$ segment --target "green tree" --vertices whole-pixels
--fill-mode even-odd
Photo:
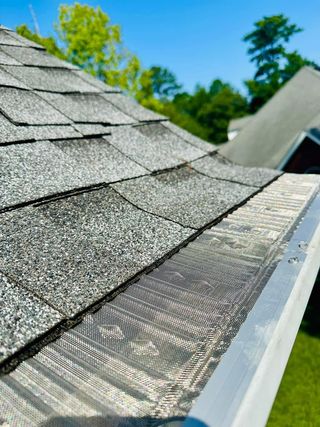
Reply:
[[[116,86],[133,95],[137,93],[141,84],[140,80],[142,76],[141,64],[137,56],[132,54],[123,44],[120,26],[112,24],[109,16],[98,7],[96,8],[76,3],[72,5],[60,5],[58,23],[54,25],[58,38],[51,37],[45,38],[33,33],[25,24],[17,28],[18,33],[42,45],[51,53],[74,64],[111,85]]]
[[[153,95],[161,99],[171,99],[178,94],[181,89],[182,89],[182,85],[178,83],[177,79],[174,73],[167,68],[159,66],[153,66],[150,68],[151,78],[151,83]]]
[[[37,43],[42,46],[47,50],[47,52],[61,59],[65,60],[67,58],[66,57],[63,51],[58,47],[56,39],[52,36],[47,37],[43,37],[31,31],[26,24],[22,24],[16,28],[17,33],[26,38]]]
[[[248,114],[248,104],[246,98],[237,91],[229,84],[218,79],[214,79],[208,89],[202,86],[197,86],[195,92],[192,94],[183,93],[175,97],[174,102],[179,111],[192,117],[200,126],[208,141],[216,143],[227,142],[227,130],[229,122],[232,118],[240,117]]]
[[[245,82],[249,92],[251,112],[255,112],[258,109],[285,83],[304,65],[310,65],[315,66],[315,63],[302,57],[297,51],[289,52],[287,49],[287,45],[293,36],[303,30],[295,24],[290,23],[288,18],[281,14],[279,15],[267,16],[260,20],[254,23],[254,30],[246,35],[243,40],[249,44],[248,53],[250,57],[250,61],[254,63],[256,67],[254,78]]]

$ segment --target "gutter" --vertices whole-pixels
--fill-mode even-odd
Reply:
[[[212,427],[261,427],[265,425],[280,383],[310,295],[317,275],[320,263],[320,226],[319,222],[320,204],[320,195],[318,194],[311,204],[304,218],[292,237],[282,259],[276,268],[247,318],[189,413],[182,427],[195,427],[201,425]]]

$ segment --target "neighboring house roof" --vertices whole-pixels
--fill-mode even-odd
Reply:
[[[164,117],[145,109],[122,94],[69,64],[50,56],[40,47],[7,30],[0,29],[0,370],[0,422],[16,425],[114,425],[141,422],[152,426],[173,416],[185,416],[223,356],[234,352],[232,340],[248,322],[264,292],[272,290],[270,281],[283,260],[290,263],[289,284],[295,292],[300,291],[294,276],[311,260],[319,267],[317,232],[319,221],[310,214],[318,202],[319,178],[315,176],[299,177],[264,168],[246,168],[232,163],[217,153],[216,147],[175,126]],[[295,237],[297,224],[304,225],[311,215],[312,223],[299,235],[306,239],[302,255],[286,248]],[[265,333],[267,338],[276,336],[279,315]],[[304,282],[304,292],[312,287],[313,269]],[[270,314],[282,313],[271,308],[278,301],[272,297],[268,302]],[[289,355],[294,334],[285,347],[284,358]],[[252,349],[265,350],[257,342]],[[300,311],[305,307],[305,300],[299,303]],[[282,292],[284,300],[292,295]],[[254,368],[259,369],[260,363],[257,359]]]
[[[307,131],[313,127],[314,120],[320,115],[320,72],[308,67],[304,67],[259,110],[250,121],[233,140],[221,148],[221,153],[231,160],[247,166],[261,166],[275,168],[280,167],[287,155],[300,138],[302,132]]]
[[[230,120],[228,128],[228,138],[229,140],[233,140],[244,127],[252,120],[253,116],[254,115],[248,115],[243,117]]]

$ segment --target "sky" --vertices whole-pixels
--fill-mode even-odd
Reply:
[[[162,65],[173,71],[186,90],[192,91],[197,83],[207,85],[216,77],[229,82],[242,91],[244,90],[243,81],[253,76],[254,68],[246,54],[247,46],[241,39],[244,35],[252,30],[254,22],[264,16],[282,13],[289,17],[291,21],[304,29],[302,33],[295,35],[290,45],[290,49],[296,49],[304,56],[320,64],[320,28],[319,24],[320,8],[320,0],[270,0],[266,1],[258,0],[116,0],[100,1],[80,0],[79,2],[101,7],[110,16],[113,23],[120,24],[125,45],[140,58],[144,67],[155,65]],[[30,2],[36,14],[42,36],[53,34],[53,22],[57,21],[59,4],[74,3],[67,0],[0,0],[0,23],[11,28],[23,23],[33,27],[29,6]]]

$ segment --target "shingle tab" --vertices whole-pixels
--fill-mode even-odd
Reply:
[[[6,29],[0,29],[0,45],[19,46],[26,46],[26,43],[24,42],[24,38],[22,41],[20,38],[20,40],[15,37],[14,36],[14,32],[5,30]]]
[[[42,141],[35,143],[27,143],[0,147],[1,168],[0,181],[0,209],[16,204],[25,202],[53,194],[63,192],[75,188],[84,186],[91,180],[85,168],[79,168],[77,162],[65,154],[51,142],[47,141]]]
[[[44,92],[38,92],[38,95],[53,105],[68,117],[76,122],[85,123],[94,123],[119,124],[130,124],[135,122],[135,120],[126,115],[105,100],[99,95],[90,94],[84,95],[71,94],[67,95],[63,95]]]
[[[112,182],[144,175],[148,173],[146,169],[126,157],[105,140],[101,138],[96,139],[82,139],[53,142],[58,147],[67,155],[76,160],[79,166],[79,170],[85,171],[85,175],[89,175],[91,183]]]
[[[73,127],[84,136],[105,135],[107,135],[111,133],[110,128],[110,126],[99,124],[87,124],[75,123],[74,122]]]
[[[22,82],[23,81],[18,80],[5,70],[4,67],[0,67],[0,87],[3,86],[13,87],[18,88],[26,89],[30,89],[27,85]]]
[[[1,111],[15,123],[35,125],[54,124],[65,124],[70,123],[70,120],[46,102],[37,96],[36,94],[29,91],[21,90],[13,88],[1,88],[0,107]]]
[[[128,156],[151,171],[155,171],[176,166],[190,161],[205,155],[202,151],[190,145],[174,135],[170,137],[155,140],[146,136],[139,131],[140,127],[113,127],[111,130],[111,135],[104,137],[113,145]],[[152,127],[157,125],[148,124]]]
[[[207,156],[193,162],[191,165],[194,169],[211,177],[229,180],[249,185],[260,187],[265,185],[281,174],[281,172],[272,169],[262,168],[249,168],[237,165],[225,159],[218,154],[213,156]]]
[[[76,131],[73,127],[67,125],[59,126],[17,126],[11,122],[0,113],[0,144],[1,144],[19,141],[23,141],[40,140],[51,139],[74,138],[81,137],[81,134]]]
[[[25,65],[34,66],[65,68],[73,69],[77,69],[77,67],[65,61],[63,61],[53,56],[48,54],[44,51],[36,49],[29,47],[7,46],[2,45],[2,50],[6,53],[11,56],[18,61]]]
[[[169,121],[167,121],[162,123],[164,127],[183,139],[189,143],[201,149],[202,150],[210,153],[216,151],[218,147],[217,146],[202,139],[194,135]]]
[[[118,88],[111,86],[105,83],[104,82],[88,73],[81,70],[76,70],[71,73],[75,74],[92,86],[94,86],[102,92],[118,93],[122,92]]]
[[[49,203],[36,208],[29,207],[5,213],[0,216],[1,231],[0,244],[0,270],[39,295],[59,310],[72,316],[109,292],[175,247],[190,235],[192,231],[171,222],[146,213],[136,208],[109,188],[83,194]]]
[[[62,315],[28,291],[22,287],[18,286],[6,277],[0,271],[0,362],[20,349],[30,341],[33,340],[62,320]]]
[[[49,68],[27,67],[11,66],[1,67],[25,84],[34,89],[42,90],[52,92],[62,92],[96,93],[100,91],[97,88],[87,83],[76,75],[70,72],[70,70],[65,69]]]
[[[13,58],[8,55],[1,49],[1,44],[0,46],[0,65],[21,65],[17,60]]]
[[[256,188],[242,185],[225,181],[221,181],[201,175],[187,167],[184,167],[178,170],[153,176],[148,176],[135,179],[120,183],[112,184],[115,189],[128,200],[142,209],[191,227],[200,228],[204,226],[237,205],[242,202],[256,191]]]
[[[133,100],[132,101],[129,97],[122,94],[104,94],[103,97],[108,101],[114,105],[126,114],[135,119],[139,121],[153,121],[166,120],[166,117],[163,116],[145,108]]]
[[[8,30],[10,31],[7,31],[10,36],[14,38],[17,42],[21,43],[21,46],[26,46],[31,47],[42,50],[44,50],[46,49],[42,46],[26,38],[21,36],[17,33],[14,31]]]

